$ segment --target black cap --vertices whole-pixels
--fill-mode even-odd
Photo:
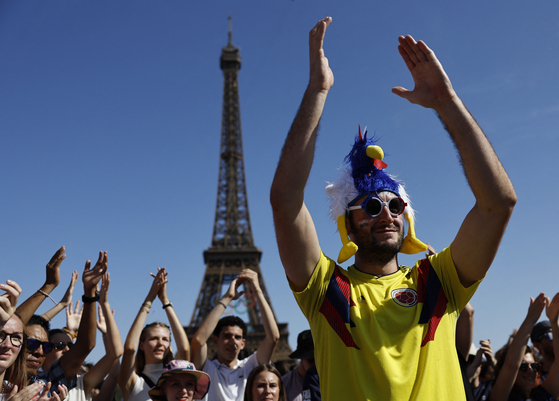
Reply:
[[[551,329],[551,325],[549,321],[545,320],[537,323],[534,326],[531,333],[531,339],[532,343],[537,342],[539,342],[546,332],[547,332]]]
[[[298,334],[297,343],[297,348],[294,352],[289,355],[289,358],[294,359],[314,359],[314,344],[312,336],[311,330],[306,330]]]

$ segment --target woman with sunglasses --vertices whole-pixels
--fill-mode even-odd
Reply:
[[[190,346],[185,332],[167,296],[166,285],[168,281],[165,268],[158,268],[157,275],[151,274],[154,278],[150,289],[134,321],[124,344],[124,350],[118,382],[123,394],[124,401],[150,401],[148,392],[155,384],[161,375],[165,365],[174,359],[189,360],[190,356]],[[153,302],[157,296],[160,299],[172,329],[162,322],[153,322],[142,329]],[[171,329],[175,337],[178,352],[174,356],[170,347],[171,339]]]
[[[490,401],[522,401],[526,400],[537,401],[553,401],[559,399],[559,362],[555,362],[552,366],[547,379],[538,385],[539,374],[541,369],[540,365],[535,360],[530,347],[526,346],[534,325],[538,320],[544,308],[552,326],[554,338],[559,330],[559,293],[550,301],[542,292],[535,300],[531,298],[527,315],[510,345],[502,354],[499,359],[497,365],[496,379],[490,395]],[[554,349],[559,352],[559,339],[554,340]]]

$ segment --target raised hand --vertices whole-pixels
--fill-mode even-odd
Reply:
[[[106,273],[103,277],[102,286],[101,286],[99,303],[98,306],[98,312],[97,327],[103,334],[107,334],[107,328],[106,321],[101,304],[108,303],[108,291],[110,283],[109,273]],[[114,308],[112,311],[114,317]]]
[[[548,300],[546,308],[546,314],[551,323],[555,322],[559,325],[559,293],[557,293],[550,302],[549,300]],[[556,335],[554,332],[554,336]]]
[[[4,294],[0,295],[0,328],[2,328],[11,317],[16,309],[18,298],[22,291],[20,287],[16,282],[11,280],[7,280],[5,284],[0,284],[0,289],[7,292]]]
[[[399,44],[398,50],[411,74],[415,85],[414,89],[410,91],[400,86],[392,88],[392,92],[406,99],[412,103],[420,105],[427,108],[434,108],[451,99],[456,95],[453,89],[450,81],[441,64],[436,57],[434,52],[422,41],[415,41],[411,35],[398,37]]]
[[[74,311],[72,307],[72,301],[66,308],[66,328],[72,333],[77,334],[81,320],[83,312],[83,303],[80,309],[80,301],[78,300],[76,304]]]
[[[84,291],[86,296],[91,296],[95,291],[97,285],[107,270],[108,262],[107,252],[100,251],[98,260],[95,265],[91,270],[90,268],[91,264],[90,260],[86,261],[84,272],[82,276],[82,280],[84,285]]]
[[[261,289],[260,288],[257,272],[251,269],[245,269],[241,271],[241,272],[237,277],[237,286],[244,283],[248,281],[251,283],[253,290],[257,291]]]
[[[486,357],[487,360],[494,366],[496,365],[496,361],[493,355],[493,351],[491,345],[491,341],[489,340],[483,340],[481,341],[480,342],[480,349]]]
[[[325,56],[323,48],[323,43],[326,29],[332,21],[332,17],[327,17],[317,23],[314,28],[310,31],[309,36],[310,69],[310,75],[309,88],[320,92],[323,91],[327,91],[333,86],[334,80],[333,72],[329,66],[328,60]]]
[[[242,282],[239,282],[239,281],[238,277],[231,281],[229,288],[222,298],[228,298],[231,300],[236,300],[241,297],[244,293],[244,291],[239,292],[238,289]]]
[[[526,318],[527,321],[531,321],[534,325],[537,322],[543,310],[546,305],[547,299],[544,293],[540,293],[536,299],[530,298],[530,304]]]
[[[167,293],[167,289],[166,285],[168,282],[167,275],[168,277],[168,272],[165,271],[164,276],[164,280],[160,286],[157,295],[163,305],[165,305],[169,303],[169,301]]]
[[[64,254],[65,248],[63,245],[53,256],[47,264],[46,267],[46,278],[45,285],[51,285],[54,289],[60,282],[60,266],[63,260],[65,259],[66,255]]]
[[[168,282],[167,278],[167,274],[164,267],[158,269],[157,274],[149,273],[154,279],[146,300],[152,302],[159,293],[160,289]]]
[[[60,302],[61,305],[65,307],[69,305],[72,301],[72,297],[74,288],[77,281],[79,277],[79,275],[77,271],[73,271],[70,284],[65,293],[61,301]]]

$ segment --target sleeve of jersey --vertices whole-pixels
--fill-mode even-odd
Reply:
[[[316,316],[323,302],[328,286],[330,278],[336,266],[334,261],[321,253],[321,256],[305,289],[299,292],[293,291],[296,300],[306,318],[310,321]]]
[[[436,254],[429,257],[430,264],[438,277],[445,294],[449,302],[457,312],[461,311],[472,297],[481,282],[481,280],[466,288],[460,282],[451,254],[451,248],[448,247]]]

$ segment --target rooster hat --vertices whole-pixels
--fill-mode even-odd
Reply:
[[[408,233],[404,239],[400,252],[407,254],[414,254],[428,249],[426,245],[415,237],[414,220],[414,212],[409,197],[405,191],[403,183],[395,180],[392,176],[383,171],[388,165],[381,160],[385,157],[383,150],[375,144],[375,137],[367,138],[366,127],[362,136],[360,126],[359,132],[351,151],[343,161],[351,167],[341,167],[341,173],[339,178],[326,186],[326,191],[330,201],[330,208],[329,212],[332,219],[336,221],[343,245],[338,257],[338,263],[343,263],[356,253],[358,248],[356,244],[349,239],[345,223],[345,218],[350,206],[362,197],[374,193],[389,191],[401,197],[407,205],[404,210],[404,218],[408,224]]]

